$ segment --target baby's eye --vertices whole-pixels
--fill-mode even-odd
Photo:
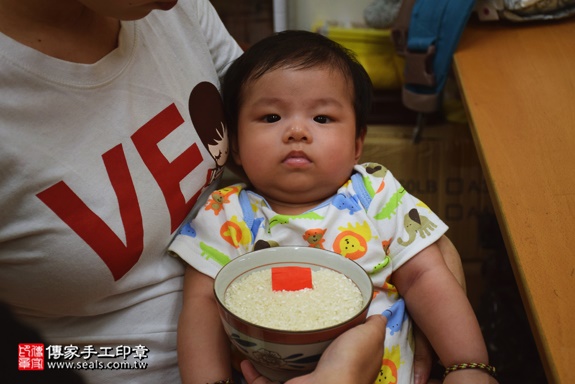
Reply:
[[[313,118],[314,121],[321,124],[325,124],[329,122],[331,120],[326,116],[321,116],[321,115]]]
[[[273,123],[278,121],[282,118],[278,115],[276,114],[269,114],[271,115],[267,115],[264,117],[264,121],[268,123]]]

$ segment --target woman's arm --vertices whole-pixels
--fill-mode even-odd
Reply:
[[[183,384],[203,384],[231,378],[230,345],[220,320],[213,292],[213,279],[188,266],[185,274],[183,294],[183,306],[178,325],[178,363]]]
[[[392,279],[398,290],[404,298],[411,316],[427,337],[444,365],[448,366],[459,363],[488,363],[487,350],[476,318],[472,308],[461,285],[447,266],[439,244],[434,244],[420,253],[394,272]],[[471,376],[488,377],[486,373],[468,372],[460,372],[457,376]],[[451,243],[442,243],[443,248]]]

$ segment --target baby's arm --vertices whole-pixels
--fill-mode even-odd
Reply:
[[[422,251],[394,272],[392,279],[399,292],[404,298],[411,317],[424,333],[446,367],[461,363],[481,363],[488,364],[488,355],[480,328],[472,308],[463,289],[446,265],[438,246],[433,244]],[[485,372],[470,369],[463,371],[453,372],[446,377],[445,383],[465,380],[466,383],[491,383],[496,382]]]
[[[230,349],[228,340],[220,320],[213,291],[213,279],[188,266],[185,274],[183,294],[183,306],[178,325],[178,362],[183,384],[204,384],[226,379],[231,377]]]

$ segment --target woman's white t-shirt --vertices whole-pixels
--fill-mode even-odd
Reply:
[[[89,65],[66,62],[44,55],[0,33],[0,301],[8,304],[19,319],[40,331],[51,351],[68,351],[68,357],[80,356],[73,361],[116,363],[124,361],[126,347],[145,352],[145,357],[132,352],[125,361],[147,363],[147,369],[87,369],[78,371],[91,383],[177,383],[176,328],[180,309],[184,266],[179,260],[166,256],[165,249],[200,194],[222,171],[208,144],[221,128],[223,113],[218,92],[219,80],[228,64],[241,53],[207,0],[181,1],[169,12],[155,11],[142,20],[122,22],[118,48],[94,64]],[[72,361],[54,353],[50,359],[57,361]]]

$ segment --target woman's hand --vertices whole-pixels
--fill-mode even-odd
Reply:
[[[347,384],[351,383],[358,384],[373,384],[381,368],[387,319],[380,315],[374,315],[368,318],[366,322],[347,331],[332,342],[322,355],[315,370],[307,375],[297,377],[290,380],[284,384],[314,384],[328,382],[334,384]],[[258,373],[250,362],[246,360],[241,363],[242,372],[248,384],[271,384],[272,382]]]

